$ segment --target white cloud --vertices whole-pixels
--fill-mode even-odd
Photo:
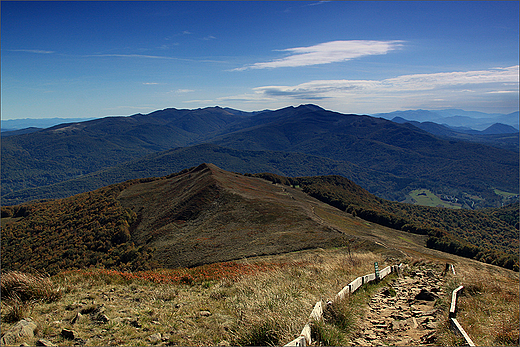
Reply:
[[[16,52],[25,52],[29,53],[44,54],[49,54],[56,53],[53,51],[41,50],[23,49],[12,49],[7,51]]]
[[[194,90],[188,89],[178,89],[174,91],[176,92],[174,93],[189,93],[194,92]]]
[[[305,6],[315,6],[320,5],[331,2],[329,1],[317,1],[319,2],[311,3],[310,3]]]
[[[278,59],[268,62],[264,62],[256,63],[245,67],[234,69],[240,71],[248,69],[256,69],[305,66],[347,61],[353,59],[365,56],[385,54],[402,46],[402,41],[384,41],[362,40],[351,40],[349,41],[335,41],[327,42],[312,46],[292,48],[281,50],[283,52],[288,52],[291,54],[284,58]]]
[[[512,87],[516,85],[515,89],[518,93],[519,71],[519,66],[505,68],[475,71],[422,74],[406,75],[380,80],[318,80],[304,83],[294,86],[267,86],[255,88],[255,91],[270,95],[289,96],[295,96],[330,97],[339,94],[370,94],[406,92],[441,89],[459,86],[465,86],[464,92],[472,92],[483,87],[488,92],[499,93],[496,89],[497,84],[502,87],[506,85]]]
[[[422,107],[426,108],[453,107],[464,108],[473,105],[483,105],[487,103],[492,107],[518,109],[519,79],[519,65],[510,67],[473,71],[465,71],[404,75],[381,80],[316,80],[291,86],[273,85],[254,88],[251,93],[220,98],[221,101],[237,102],[257,105],[261,108],[273,104],[314,102],[319,99],[320,105],[343,112],[373,113],[391,110]]]
[[[404,75],[382,81],[394,87],[408,90],[427,89],[431,89],[445,86],[468,85],[479,85],[493,83],[514,83],[518,84],[519,78],[519,65],[505,68],[495,68],[486,70],[459,72],[454,72],[427,74]]]

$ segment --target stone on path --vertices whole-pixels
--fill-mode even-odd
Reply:
[[[415,300],[432,301],[439,297],[426,289],[423,288],[415,297]]]
[[[162,339],[162,337],[160,333],[156,333],[154,334],[149,336],[148,339],[151,343],[157,343],[161,341]]]

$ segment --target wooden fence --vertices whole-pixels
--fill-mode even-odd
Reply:
[[[320,299],[315,305],[309,317],[309,321],[302,330],[300,336],[284,346],[306,346],[312,344],[311,327],[310,322],[314,321],[321,320],[323,316],[323,303]],[[456,307],[458,294],[463,290],[464,286],[460,286],[453,291],[448,319],[453,330],[464,338],[468,346],[476,346],[457,320],[456,317]],[[336,295],[335,300],[340,300],[349,294],[353,293],[363,285],[376,280],[376,273],[371,273],[364,276],[358,277],[346,286]],[[379,272],[379,279],[382,279],[391,273],[401,271],[403,264],[398,265],[388,266]],[[455,274],[455,270],[452,264],[450,264],[450,269],[454,276]],[[327,303],[331,304],[332,302]]]
[[[449,314],[450,325],[455,332],[461,335],[465,339],[467,346],[476,346],[468,335],[462,327],[456,318],[456,307],[458,294],[462,291],[464,287],[462,285],[453,290]]]
[[[314,321],[321,320],[323,316],[323,303],[320,299],[315,305],[309,317],[309,323],[306,324],[302,330],[300,336],[284,346],[306,346],[312,344],[311,327],[310,322]],[[336,295],[335,300],[341,300],[347,295],[353,293],[363,285],[376,280],[377,273],[371,273],[364,276],[358,277],[346,286]],[[379,271],[378,278],[382,279],[391,273],[401,270],[403,263],[398,265],[389,266]],[[332,302],[327,303],[331,304]]]

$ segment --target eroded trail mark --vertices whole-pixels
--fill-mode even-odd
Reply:
[[[442,289],[445,280],[436,269],[426,269],[419,271],[411,271],[391,281],[388,286],[380,290],[371,300],[367,314],[353,340],[356,345],[369,346],[392,345],[399,346],[422,345],[434,345],[436,338],[436,329],[442,317],[439,310],[434,306],[437,299],[445,294]]]

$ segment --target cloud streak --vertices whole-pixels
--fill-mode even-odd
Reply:
[[[241,71],[249,69],[258,69],[288,67],[297,67],[342,62],[366,56],[386,54],[403,46],[403,41],[385,41],[363,40],[351,40],[349,41],[335,41],[327,42],[312,46],[283,49],[282,52],[289,52],[290,56],[268,62],[261,62],[240,68],[234,70]]]
[[[484,89],[488,93],[502,93],[506,90],[510,92],[518,92],[519,74],[519,65],[510,67],[475,71],[404,75],[393,78],[379,80],[318,80],[304,83],[294,86],[267,86],[254,88],[254,92],[272,96],[311,97],[332,97],[344,94],[393,94],[401,92],[429,91],[464,86],[462,91],[469,92]],[[499,86],[499,90],[495,90]]]
[[[52,51],[42,50],[24,49],[10,49],[7,51],[16,52],[24,52],[28,53],[45,54],[52,54],[56,52]]]
[[[445,72],[426,74],[409,74],[381,80],[316,80],[291,86],[273,85],[253,88],[251,93],[220,98],[219,102],[235,101],[261,107],[266,104],[273,105],[319,100],[333,109],[351,112],[368,113],[385,112],[389,109],[397,109],[421,107],[432,108],[445,107],[461,107],[465,105],[477,105],[485,102],[489,102],[497,107],[518,107],[519,81],[519,65],[502,68],[492,68],[485,70]]]

